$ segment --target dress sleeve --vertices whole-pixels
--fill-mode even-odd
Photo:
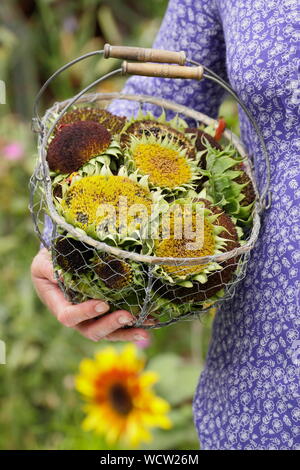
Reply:
[[[212,69],[224,79],[227,80],[226,68],[224,35],[215,0],[170,0],[158,34],[152,47],[166,50],[185,51],[187,56]],[[130,94],[146,94],[169,99],[209,115],[215,118],[223,96],[222,88],[210,81],[205,79],[199,82],[194,80],[171,79],[134,76],[127,80],[123,92]],[[112,112],[129,116],[135,113],[137,107],[136,103],[122,100],[116,100],[109,106]]]

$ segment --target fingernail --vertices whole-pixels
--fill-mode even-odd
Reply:
[[[132,319],[127,317],[128,316],[121,316],[118,318],[118,322],[122,325],[127,325],[132,323]]]
[[[109,309],[109,305],[103,302],[100,303],[99,303],[95,306],[95,310],[96,312],[101,314],[106,313]]]
[[[138,335],[134,335],[134,340],[137,341],[141,341],[145,340],[145,337],[141,335],[137,334]]]

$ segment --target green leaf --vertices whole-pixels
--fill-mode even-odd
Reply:
[[[190,288],[192,288],[193,287],[193,283],[190,281],[181,281],[183,282],[178,282],[177,284],[183,287]]]
[[[194,277],[194,281],[195,280],[201,283],[201,284],[205,284],[207,281],[207,275],[205,274],[198,274],[198,275]]]
[[[158,394],[165,398],[171,405],[176,405],[188,399],[192,399],[200,372],[200,367],[198,363],[197,364],[186,361],[179,356],[171,353],[165,353],[167,354],[162,354],[155,357],[149,361],[147,369],[152,370],[158,373],[160,377],[160,379],[156,387]],[[180,381],[178,375],[180,370]]]
[[[211,167],[211,171],[216,175],[224,173],[227,170],[237,164],[236,160],[226,156],[222,156],[222,157],[215,158],[215,159]]]
[[[238,214],[239,212],[240,206],[238,201],[234,200],[231,201],[223,207],[227,210],[225,211],[231,214]]]
[[[215,187],[216,192],[222,194],[225,190],[226,189],[231,187],[231,180],[225,176],[224,176],[217,178],[213,178],[213,181],[212,181]]]

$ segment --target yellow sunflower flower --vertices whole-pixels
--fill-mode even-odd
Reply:
[[[161,238],[155,240],[154,249],[155,255],[160,257],[191,258],[198,258],[222,253],[225,249],[227,239],[220,235],[226,234],[226,228],[219,224],[220,213],[215,213],[207,206],[208,201],[200,200],[190,208],[189,215],[192,229],[190,233],[177,234],[177,228],[181,227],[182,219],[182,213],[175,214],[172,210],[172,205],[170,205],[170,232],[166,235],[164,232],[164,220],[161,227]],[[159,265],[155,266],[154,271],[157,276],[162,276],[169,282],[174,283],[183,281],[190,280],[195,280],[204,285],[207,281],[207,275],[211,272],[221,269],[221,267],[217,262],[212,261],[206,264],[192,265],[179,264],[173,265]],[[185,204],[185,200],[178,200],[174,202],[173,206],[184,209]],[[193,287],[190,283],[184,287]],[[197,224],[197,214],[200,218]]]
[[[153,392],[152,387],[158,380],[157,374],[150,371],[144,371],[145,361],[137,356],[137,349],[135,345],[130,344],[125,346],[121,352],[110,346],[97,353],[94,360],[90,359],[85,359],[81,361],[79,374],[76,378],[76,388],[84,397],[87,402],[84,408],[87,415],[82,424],[83,429],[87,431],[93,431],[106,437],[108,443],[112,444],[122,439],[133,447],[137,447],[141,441],[149,442],[151,438],[150,428],[157,427],[168,430],[172,425],[167,415],[170,408],[168,403]]]
[[[152,196],[149,190],[138,183],[127,177],[116,175],[93,175],[81,179],[73,184],[67,191],[61,203],[61,208],[64,216],[68,222],[81,229],[88,231],[96,230],[96,235],[101,239],[106,238],[108,230],[101,230],[102,225],[110,221],[109,231],[111,236],[122,238],[132,235],[133,231],[138,231],[141,227],[141,223],[135,215],[130,214],[130,209],[136,205],[140,205],[148,215],[151,213],[152,200]],[[128,204],[128,212],[125,216],[124,227],[121,226],[119,217],[121,204],[121,197],[123,197]],[[106,204],[115,210],[116,220],[112,218],[104,211],[99,213],[102,204]]]
[[[197,185],[198,181],[201,177],[198,166],[198,159],[192,159],[188,157],[189,146],[179,146],[178,142],[167,137],[162,136],[158,138],[151,134],[140,137],[131,136],[130,146],[125,150],[125,160],[131,171],[135,171],[138,175],[143,176],[148,175],[148,181],[150,186],[154,188],[158,188],[168,193],[175,194],[192,189]]]

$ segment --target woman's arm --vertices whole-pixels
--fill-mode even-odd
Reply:
[[[225,48],[222,30],[213,0],[208,4],[199,0],[170,0],[165,16],[153,47],[162,49],[177,50],[184,50],[188,56],[211,68],[226,79],[225,62]],[[53,277],[53,269],[47,250],[43,249],[35,258],[32,265],[32,279],[39,296],[60,322],[67,326],[75,328],[88,338],[95,340],[105,339],[130,341],[147,338],[148,332],[141,329],[124,330],[120,327],[133,319],[130,313],[125,311],[118,311],[99,319],[99,315],[107,311],[109,307],[106,303],[93,300],[77,305],[73,305],[66,301]],[[182,80],[142,77],[132,77],[127,82],[123,91],[127,93],[139,93],[159,96],[193,108],[215,117],[223,95],[221,88],[206,80],[201,82]],[[136,103],[120,101],[113,101],[110,109],[117,114],[131,115],[136,109]],[[185,18],[187,14],[195,19],[194,28],[186,25]],[[48,227],[44,237],[48,238],[51,228]]]

